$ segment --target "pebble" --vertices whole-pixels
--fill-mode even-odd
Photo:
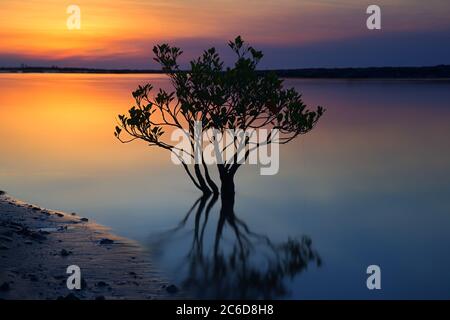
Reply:
[[[172,284],[173,285],[170,285],[166,287],[166,291],[171,294],[174,294],[178,292],[179,290],[176,286]]]
[[[113,240],[105,238],[104,238],[102,239],[101,239],[99,243],[102,245],[109,244],[113,244],[114,242]]]
[[[75,294],[71,293],[70,292],[67,296],[63,297],[64,296],[60,296],[56,299],[59,300],[80,300]]]
[[[10,290],[10,286],[9,283],[5,282],[0,286],[0,291],[8,291]]]
[[[30,280],[30,281],[35,282],[39,281],[38,280],[38,277],[36,275],[32,274],[28,275],[28,276]]]
[[[60,253],[61,256],[67,256],[71,254],[73,252],[69,251],[65,250],[67,249],[62,249]]]

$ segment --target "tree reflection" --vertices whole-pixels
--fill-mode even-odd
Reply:
[[[320,267],[321,260],[318,254],[312,247],[312,243],[309,237],[290,238],[282,243],[274,243],[267,236],[253,232],[245,222],[236,216],[234,209],[234,197],[222,197],[219,214],[215,228],[213,244],[205,239],[205,231],[211,218],[212,210],[218,200],[218,195],[202,196],[197,200],[177,227],[167,232],[165,237],[170,237],[185,228],[189,228],[189,221],[193,220],[193,230],[192,243],[182,265],[187,269],[181,284],[187,292],[197,298],[222,299],[273,299],[285,296],[289,293],[288,284],[294,277],[304,271],[311,262]]]

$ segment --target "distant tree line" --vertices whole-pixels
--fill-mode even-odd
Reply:
[[[450,65],[437,65],[439,66],[415,67],[378,67],[356,68],[313,68],[291,69],[263,70],[257,71],[263,73],[275,71],[278,76],[284,78],[306,78],[357,79],[450,79]],[[23,64],[19,67],[0,67],[0,73],[101,73],[124,74],[145,74],[166,73],[160,70],[146,69],[110,69],[92,68],[66,67],[50,66],[52,67],[32,66]]]
[[[379,79],[419,79],[450,78],[450,65],[438,65],[440,66],[420,67],[379,67],[357,68],[316,68],[298,69],[274,70],[279,77],[286,78],[339,78],[362,79],[366,78]]]

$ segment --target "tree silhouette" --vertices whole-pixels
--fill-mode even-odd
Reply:
[[[293,88],[284,88],[282,80],[274,73],[257,71],[257,66],[264,54],[245,44],[240,36],[229,42],[229,46],[237,56],[233,67],[225,68],[223,62],[214,48],[208,49],[198,58],[190,62],[190,71],[181,70],[177,60],[182,53],[181,49],[164,44],[155,46],[153,50],[156,60],[170,79],[174,90],[170,92],[160,89],[154,94],[152,84],[141,85],[133,93],[135,104],[126,115],[119,115],[119,124],[116,128],[115,135],[121,142],[127,143],[137,139],[145,141],[151,146],[163,148],[173,153],[180,161],[191,180],[204,194],[219,194],[219,189],[211,176],[202,150],[200,156],[189,150],[177,147],[168,138],[167,132],[174,129],[183,129],[193,149],[196,143],[194,126],[196,122],[201,124],[203,130],[214,129],[223,135],[210,135],[209,140],[214,146],[216,156],[222,160],[217,162],[217,168],[221,182],[221,197],[232,197],[235,191],[234,178],[237,171],[243,162],[247,160],[251,152],[274,143],[284,144],[313,129],[325,110],[320,106],[314,111],[309,110],[302,100],[301,94]],[[244,136],[239,146],[236,139],[223,148],[220,143],[228,129],[245,131],[262,128],[276,129],[280,134],[276,138],[269,133],[264,140],[253,144],[249,136]],[[230,157],[224,158],[223,153],[228,152],[227,147],[234,147],[235,153]],[[184,156],[197,160],[192,168]],[[129,135],[126,139],[121,136],[124,132]],[[238,159],[240,151],[243,156]]]
[[[153,245],[161,249],[168,240],[173,237],[184,228],[190,229],[188,222],[192,220],[193,229],[191,246],[185,257],[176,268],[183,276],[180,283],[184,290],[198,298],[217,299],[272,299],[286,296],[289,292],[286,284],[307,269],[310,264],[320,266],[322,261],[317,251],[313,249],[311,239],[305,235],[295,238],[290,237],[282,243],[275,243],[265,235],[254,232],[247,224],[235,214],[234,203],[230,201],[222,201],[216,225],[211,225],[210,214],[218,199],[217,195],[203,196],[197,200],[176,228],[167,231],[155,239]],[[205,240],[205,233],[209,223],[209,228],[214,228],[214,242],[210,251],[207,244]],[[225,238],[224,231],[228,228],[232,232]]]

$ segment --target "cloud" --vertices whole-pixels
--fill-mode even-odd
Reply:
[[[402,66],[450,64],[450,43],[445,40],[450,38],[450,30],[435,32],[403,32],[382,34],[369,32],[364,36],[341,40],[299,45],[276,45],[264,43],[252,43],[257,49],[262,49],[265,54],[260,66],[262,68],[280,68],[370,66]],[[159,68],[153,60],[152,48],[155,43],[150,40],[136,40],[125,40],[119,47],[128,47],[135,48],[134,52],[124,51],[117,53],[99,50],[95,55],[72,55],[57,59],[30,55],[12,54],[0,54],[0,65],[7,66],[18,66],[22,63],[44,66],[57,65],[61,67],[127,68]],[[229,65],[233,60],[233,55],[226,45],[227,39],[205,38],[203,39],[173,39],[170,44],[181,47],[184,53],[181,59],[182,66],[186,67],[189,60],[201,54],[204,49],[215,46]]]
[[[433,63],[449,63],[445,55],[450,27],[450,2],[442,0],[428,0],[425,7],[420,0],[379,0],[378,4],[382,7],[382,30],[369,33],[365,26],[366,6],[372,2],[368,0],[282,0],[278,1],[258,0],[239,1],[235,0],[110,0],[106,6],[104,0],[78,1],[82,11],[82,30],[72,33],[65,28],[65,5],[55,0],[29,1],[3,0],[0,15],[0,65],[9,66],[24,63],[30,64],[114,68],[154,68],[151,49],[155,43],[167,42],[182,47],[185,52],[183,63],[201,53],[202,49],[212,46],[219,47],[229,62],[231,58],[225,43],[239,34],[266,53],[262,68],[286,68],[322,66],[405,64],[423,65]]]

